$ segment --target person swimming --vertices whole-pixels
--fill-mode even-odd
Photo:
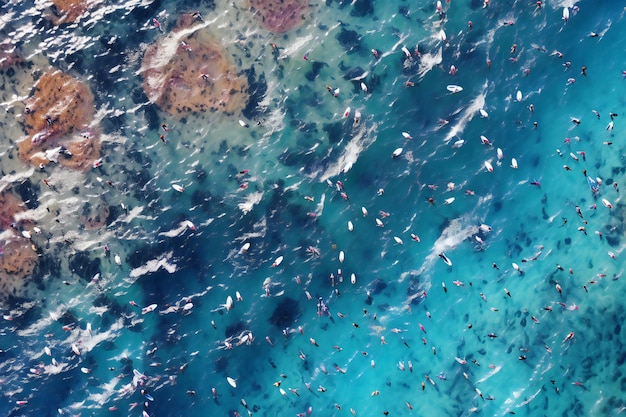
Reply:
[[[324,315],[331,317],[331,315],[330,311],[324,302],[322,297],[318,297],[317,309],[317,313],[320,318]]]

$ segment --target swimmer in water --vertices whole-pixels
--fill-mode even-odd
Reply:
[[[328,308],[324,302],[322,297],[318,297],[317,309],[317,313],[320,318],[324,315],[329,316],[330,318],[331,314]]]

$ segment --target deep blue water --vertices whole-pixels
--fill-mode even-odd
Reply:
[[[623,410],[623,268],[623,209],[619,187],[624,182],[622,123],[624,100],[624,8],[619,2],[547,1],[538,11],[534,2],[494,1],[485,9],[480,1],[444,1],[445,15],[437,15],[435,2],[370,2],[316,2],[301,27],[280,36],[265,31],[244,5],[225,2],[99,2],[76,24],[57,27],[42,18],[43,5],[4,3],[1,31],[28,62],[2,74],[3,137],[1,188],[7,190],[29,181],[40,205],[26,213],[43,231],[31,238],[41,254],[41,266],[14,298],[2,294],[0,333],[0,415],[163,416],[308,413],[318,414],[395,415],[619,415]],[[224,45],[238,71],[246,71],[256,92],[247,112],[176,119],[149,103],[142,89],[141,58],[148,45],[170,32],[179,13],[201,10],[209,32]],[[94,93],[103,143],[103,167],[77,174],[54,165],[41,172],[16,159],[13,141],[25,135],[18,119],[37,76],[51,64],[86,83]],[[85,203],[110,205],[111,219],[103,229],[85,230],[76,216]],[[583,171],[604,181],[597,195],[592,194]],[[327,304],[331,317],[317,314],[318,296]],[[165,147],[159,140],[161,122],[170,126]],[[164,35],[150,23],[155,16],[164,24]],[[44,177],[57,186],[55,192],[41,186]],[[446,85],[461,85],[463,91],[451,94]],[[326,85],[340,89],[338,98],[327,92]],[[157,309],[142,315],[141,308],[154,304]],[[185,187],[183,194],[171,189],[174,182]],[[405,58],[402,47],[420,54]],[[570,11],[569,21],[562,20],[564,6]],[[605,129],[616,112],[613,130]],[[234,308],[224,308],[230,295]],[[439,259],[444,252],[452,266]]]

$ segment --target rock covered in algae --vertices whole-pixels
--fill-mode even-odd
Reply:
[[[12,282],[16,279],[25,279],[32,275],[38,262],[38,255],[32,243],[29,239],[15,235],[8,237],[0,238],[0,244],[2,247],[2,256],[0,256],[0,293],[7,293],[9,288],[21,286],[19,282]]]
[[[107,226],[107,221],[110,214],[110,206],[102,199],[94,203],[84,203],[80,217],[81,223],[87,228],[93,230],[101,229]]]
[[[20,233],[19,228],[26,230],[30,229],[30,222],[15,222],[15,215],[25,210],[25,204],[11,192],[5,190],[4,192],[0,193],[0,228],[4,230],[0,235],[0,295],[12,293],[13,289],[21,286],[23,280],[32,274],[38,262],[39,257],[31,241]]]
[[[45,165],[52,161],[70,169],[83,170],[90,168],[94,160],[100,157],[100,146],[99,135],[90,129],[94,116],[94,98],[87,86],[78,80],[58,70],[50,70],[42,75],[35,85],[31,96],[27,99],[24,115],[23,127],[28,137],[18,144],[18,155],[20,159],[36,166]]]
[[[90,6],[93,0],[51,0],[52,6],[44,14],[45,17],[56,25],[75,22]]]
[[[16,51],[17,47],[9,42],[5,41],[0,44],[0,69],[8,68],[23,61],[22,58]]]
[[[284,33],[299,26],[306,18],[305,13],[309,8],[309,0],[249,0],[249,5],[251,10],[260,21],[264,28],[271,32],[278,33]]]
[[[144,79],[143,87],[148,98],[163,110],[181,119],[191,113],[216,112],[233,113],[246,107],[248,96],[248,88],[247,79],[237,74],[235,67],[228,58],[226,49],[209,35],[204,29],[206,25],[188,15],[183,15],[178,21],[177,27],[170,33],[160,38],[146,50],[142,64],[142,71]]]

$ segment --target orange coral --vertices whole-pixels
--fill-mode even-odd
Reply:
[[[276,33],[284,33],[300,25],[305,19],[305,13],[309,8],[309,0],[249,0],[250,8],[254,11],[256,16],[260,19],[263,26],[269,31]]]
[[[238,75],[234,67],[227,58],[226,50],[206,33],[199,30],[193,31],[188,35],[181,35],[181,29],[191,25],[192,20],[180,18],[177,28],[165,37],[161,38],[146,50],[142,64],[144,80],[143,86],[148,98],[163,110],[179,118],[184,117],[193,112],[221,111],[227,113],[232,113],[245,107],[248,99],[246,78]]]
[[[37,81],[33,93],[26,103],[25,118],[23,124],[28,137],[18,144],[18,155],[21,160],[37,165],[49,163],[51,159],[56,160],[61,165],[71,169],[88,169],[94,160],[98,159],[100,154],[100,144],[98,135],[91,132],[85,133],[94,116],[94,99],[92,93],[84,84],[68,75],[57,70],[47,72]],[[62,156],[45,153],[59,146],[65,147],[69,152]]]

